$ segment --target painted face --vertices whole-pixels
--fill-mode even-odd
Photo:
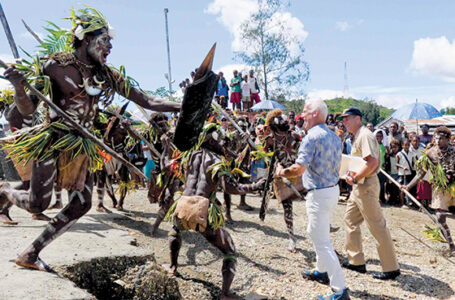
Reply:
[[[436,135],[434,136],[435,142],[439,148],[443,149],[447,148],[449,141],[449,139],[444,135]]]
[[[112,46],[111,42],[111,38],[108,34],[107,29],[101,29],[101,33],[93,37],[90,41],[87,50],[90,57],[94,62],[101,64],[105,64],[107,60],[107,57],[110,53]]]
[[[167,119],[165,118],[160,118],[157,122],[158,126],[160,127],[162,131],[167,132],[168,130],[168,126]]]

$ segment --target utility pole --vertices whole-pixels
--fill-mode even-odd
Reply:
[[[344,67],[344,83],[343,98],[345,98],[345,99],[349,97],[349,91],[348,80],[347,67],[347,63],[345,60]]]
[[[167,15],[169,11],[166,7],[164,10],[165,20],[166,39],[167,45],[168,65],[168,72],[167,76],[164,76],[167,78],[169,85],[169,92],[170,100],[173,101],[172,81],[171,70],[170,50],[169,42],[168,23],[168,19]]]

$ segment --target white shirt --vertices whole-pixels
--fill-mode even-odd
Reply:
[[[399,165],[407,168],[407,171],[402,168],[398,168],[398,175],[409,175],[413,174],[411,172],[414,168],[414,164],[417,159],[415,158],[417,157],[415,153],[410,151],[407,153],[403,150],[401,150],[397,155],[399,158]]]
[[[244,79],[241,83],[242,97],[249,97],[250,95],[250,86],[248,82],[245,82]]]
[[[248,83],[250,87],[251,93],[258,93],[257,89],[256,88],[256,79],[257,78],[248,76],[247,79],[248,77]]]

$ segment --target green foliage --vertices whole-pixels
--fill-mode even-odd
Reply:
[[[42,94],[46,96],[51,94],[51,84],[49,76],[43,74],[43,68],[44,60],[37,54],[33,56],[21,48],[27,58],[22,58],[20,62],[15,64],[16,69],[22,72],[26,79],[29,84],[40,90]]]
[[[446,115],[455,115],[455,107],[449,107],[441,109],[441,114]]]
[[[43,42],[39,46],[41,55],[49,56],[53,53],[58,52],[74,52],[72,45],[72,35],[71,31],[64,29],[60,27],[54,23],[46,20],[49,26],[44,28],[49,34],[44,38]]]
[[[168,98],[170,94],[168,89],[167,89],[163,86],[160,87],[153,91],[146,91],[148,94],[159,97],[164,98]]]
[[[385,119],[392,114],[394,110],[379,105],[372,99],[357,100],[350,98],[334,98],[336,99],[327,100],[326,103],[329,109],[329,113],[333,113],[342,112],[345,108],[350,107],[358,107],[363,114],[363,122],[366,123],[370,122],[375,125],[379,123]]]
[[[63,19],[68,19],[72,21],[73,29],[80,24],[85,28],[81,32],[81,34],[86,34],[84,33],[92,32],[101,28],[108,28],[108,23],[105,17],[97,10],[85,4],[86,8],[84,9],[78,9],[77,11],[80,15],[76,15],[74,8],[71,9],[71,16]]]
[[[244,51],[239,51],[235,53],[235,57],[244,63],[254,68],[260,86],[263,86],[266,99],[275,98],[280,95],[284,94],[288,94],[291,87],[296,91],[303,90],[303,85],[308,79],[310,73],[308,64],[303,58],[303,54],[305,50],[301,41],[290,32],[287,29],[284,23],[273,17],[276,13],[281,12],[284,6],[280,0],[258,0],[259,9],[248,18],[241,26],[240,30],[242,34],[241,38],[244,45],[249,45],[248,49]],[[291,43],[295,44],[298,50],[293,53],[288,49]]]

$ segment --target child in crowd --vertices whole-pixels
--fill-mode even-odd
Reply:
[[[415,174],[415,170],[414,165],[417,159],[414,151],[410,151],[411,144],[409,140],[405,138],[402,142],[402,150],[397,154],[396,159],[396,166],[398,170],[399,180],[400,183],[406,185],[414,178]],[[401,203],[406,205],[406,207],[411,208],[412,206],[412,202],[407,195],[406,198],[402,191],[400,194]]]
[[[249,76],[245,75],[242,80],[241,85],[242,101],[243,111],[248,111],[250,102],[250,86],[247,80]]]
[[[384,132],[380,129],[379,129],[374,132],[374,133],[379,144],[381,162],[380,160],[380,168],[385,171],[386,171],[386,158],[388,155],[387,150],[383,143],[384,136]],[[386,203],[385,190],[385,184],[387,180],[386,176],[381,172],[378,173],[378,177],[380,184],[380,200],[382,203]]]
[[[396,164],[397,166],[397,155],[400,151],[401,150],[399,141],[395,139],[394,139],[390,142],[391,152],[389,157],[390,163],[390,173],[391,177],[398,181],[399,179],[398,170]],[[392,205],[396,205],[400,203],[400,188],[395,185],[395,184],[390,182],[388,185],[389,199],[388,204]]]

